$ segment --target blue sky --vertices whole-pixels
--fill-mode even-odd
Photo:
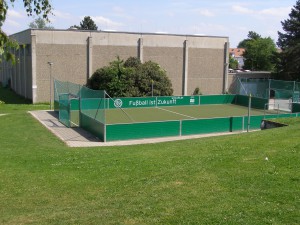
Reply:
[[[58,29],[66,29],[73,25],[79,25],[84,16],[91,16],[100,30],[111,30],[133,32],[159,32],[177,34],[193,34],[219,36],[229,36],[231,47],[235,47],[239,42],[247,37],[248,31],[254,31],[265,37],[270,37],[276,42],[278,37],[276,32],[282,30],[281,21],[288,18],[288,15],[295,4],[297,0],[151,0],[147,1],[137,0],[111,0],[107,1],[101,0],[92,0],[86,1],[78,0],[50,0],[54,8],[53,13],[55,15],[50,17],[53,26]],[[7,34],[12,34],[27,29],[30,22],[34,20],[33,18],[28,18],[22,5],[23,0],[16,0],[14,7],[10,7],[6,21],[2,28]]]

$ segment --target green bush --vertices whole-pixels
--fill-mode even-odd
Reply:
[[[170,80],[167,76],[166,71],[161,68],[160,65],[154,62],[150,61],[144,62],[146,63],[141,63],[139,59],[132,57],[128,58],[125,62],[118,57],[115,61],[111,62],[109,66],[104,67],[97,70],[88,81],[87,86],[92,89],[97,90],[104,90],[112,97],[136,97],[151,96],[152,94],[155,96],[169,96],[173,94],[172,84]]]

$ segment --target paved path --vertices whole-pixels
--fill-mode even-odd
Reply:
[[[171,141],[191,139],[214,136],[227,135],[240,133],[242,132],[233,133],[235,132],[225,133],[218,133],[202,135],[198,135],[169,137],[163,138],[147,139],[124,141],[102,142],[93,135],[86,131],[80,128],[68,128],[58,121],[58,113],[51,111],[30,111],[29,113],[35,118],[39,121],[48,129],[59,138],[63,141],[70,147],[80,147],[113,146],[130,145],[155,143]]]

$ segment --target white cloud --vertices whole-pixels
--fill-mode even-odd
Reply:
[[[250,14],[254,13],[254,11],[242,6],[237,5],[233,5],[235,6],[232,6],[232,10],[238,13],[245,14]]]
[[[216,15],[211,11],[207,9],[196,9],[194,10],[197,14],[208,17],[212,17]]]
[[[21,24],[13,20],[9,19],[8,19],[5,21],[6,25],[14,27],[18,27],[16,28],[21,27]]]
[[[265,16],[278,17],[282,17],[286,16],[290,13],[291,9],[291,7],[286,7],[270,8],[259,10],[253,10],[249,8],[244,7],[239,5],[234,5],[233,7],[232,5],[232,10],[237,13],[242,14],[246,14],[256,16]]]
[[[264,15],[275,16],[279,17],[277,16],[283,17],[288,15],[291,11],[291,7],[281,7],[279,8],[272,8],[266,9],[259,11],[259,14]]]
[[[176,13],[172,12],[168,12],[165,14],[169,17],[175,17],[176,15]]]
[[[219,35],[227,31],[228,29],[228,27],[223,25],[210,23],[205,23],[203,22],[196,25],[189,27],[189,32],[191,33],[198,34],[215,35]]]
[[[94,21],[96,23],[100,25],[104,26],[108,28],[114,28],[119,27],[123,25],[122,23],[115,22],[107,18],[100,16],[93,16],[95,17],[91,17]]]
[[[114,6],[116,7],[113,7],[113,12],[118,13],[124,13],[124,9],[118,6]]]
[[[22,18],[25,16],[23,14],[19,12],[14,10],[8,9],[7,16],[11,18]]]
[[[122,18],[123,19],[130,20],[134,19],[132,15],[131,14],[127,14],[126,12],[127,11],[122,8],[118,6],[114,6],[112,9],[112,13],[109,15],[116,17]]]
[[[72,19],[72,15],[69,13],[62,12],[57,10],[54,10],[53,13],[56,18],[67,19]]]

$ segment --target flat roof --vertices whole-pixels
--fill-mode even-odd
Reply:
[[[131,34],[150,35],[160,35],[171,36],[198,37],[202,37],[221,38],[230,38],[227,36],[220,36],[196,34],[177,34],[161,32],[132,32],[124,31],[106,30],[87,30],[69,29],[42,29],[34,28],[30,28],[10,35],[8,36],[13,36],[17,34],[31,30],[46,31],[58,31],[58,32],[62,31],[73,32],[84,32],[103,33],[110,33],[127,34]]]

